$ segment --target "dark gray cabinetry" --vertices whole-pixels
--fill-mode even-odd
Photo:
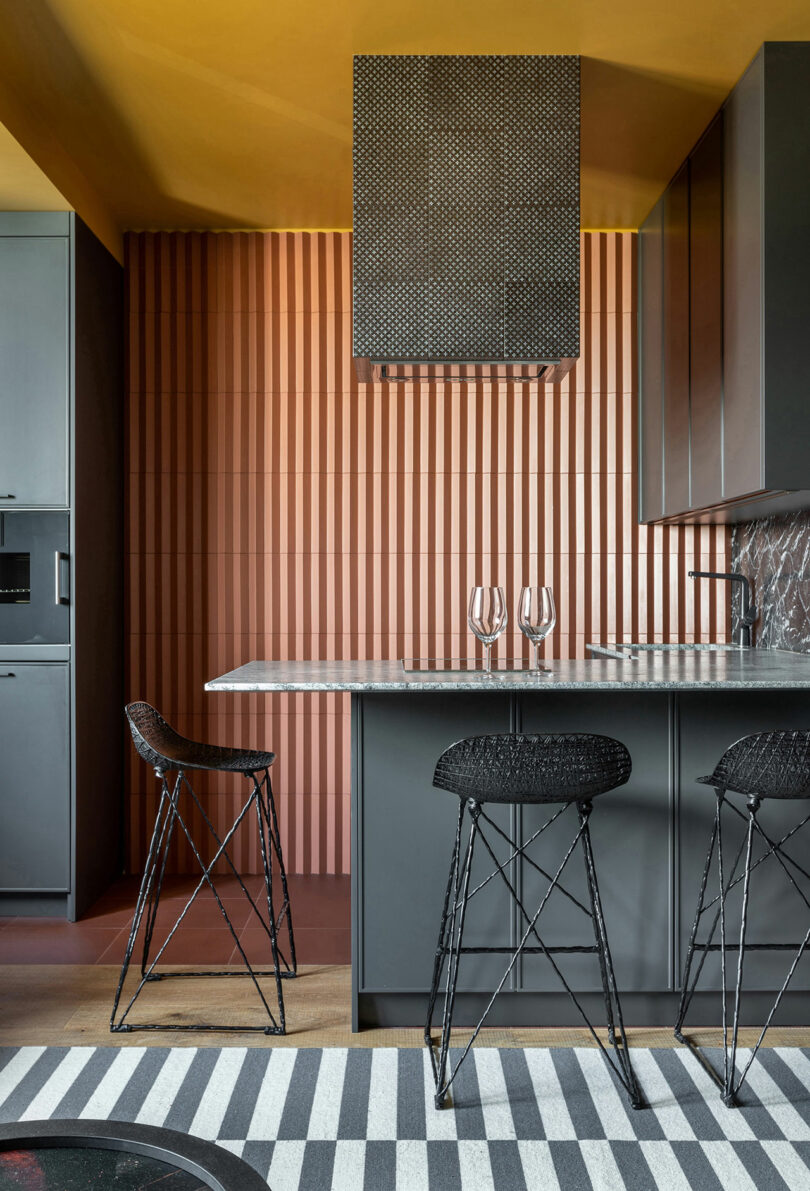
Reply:
[[[526,732],[599,732],[622,740],[630,751],[634,769],[627,785],[593,801],[592,836],[601,894],[610,912],[610,943],[618,977],[624,987],[640,990],[668,988],[672,980],[670,938],[662,937],[661,924],[668,922],[671,894],[670,822],[672,810],[668,768],[671,699],[667,696],[628,693],[611,700],[597,694],[570,693],[553,696],[527,695],[522,697],[521,727]],[[543,933],[545,942],[591,944],[593,932],[587,917],[561,897],[549,911]],[[534,858],[548,871],[554,872],[574,834],[577,818],[568,812],[543,836],[543,845]],[[532,957],[524,959],[522,987],[557,992],[558,983],[546,960]],[[571,956],[564,965],[579,989],[600,990],[599,971],[593,956]],[[538,905],[544,888],[542,879],[528,863],[522,866],[522,886],[528,904]],[[587,903],[587,891],[579,853],[567,873],[566,887]],[[549,817],[548,806],[521,808],[523,835],[527,836]]]
[[[6,603],[0,607],[0,674],[14,673],[14,679],[0,679],[0,914],[61,914],[78,918],[121,870],[122,821],[123,485],[123,288],[121,267],[75,214],[69,213],[0,213],[0,544],[0,568],[24,570],[28,558],[29,604]]]
[[[447,694],[373,693],[352,696],[352,750],[353,1014],[358,1024],[418,1025],[423,1021],[458,810],[458,798],[431,785],[435,764],[443,749],[465,735],[501,731],[594,731],[624,740],[634,763],[629,784],[594,800],[590,829],[612,950],[628,1023],[657,1025],[674,1020],[687,940],[694,914],[715,804],[714,792],[695,779],[711,771],[724,750],[741,735],[766,728],[806,726],[810,713],[810,694],[802,691],[717,691],[672,693],[664,691]],[[492,1023],[577,1025],[578,1021],[543,957],[525,956],[508,978]],[[807,928],[807,909],[773,858],[756,869],[753,878],[750,940],[800,942]],[[496,877],[471,903],[465,942],[472,946],[514,945],[522,932],[520,915],[506,900]],[[507,964],[503,956],[468,956],[459,979],[459,1021],[476,1021]],[[791,962],[785,953],[750,952],[748,1013],[761,1021]],[[540,936],[549,943],[589,944],[589,920],[562,895],[555,894],[544,912]],[[559,961],[589,1010],[599,1014],[602,999],[594,957],[571,955]],[[568,810],[531,855],[548,871],[554,873],[574,835],[576,819]],[[689,1019],[702,1024],[717,1023],[717,965],[711,960]],[[806,813],[802,804],[766,801],[760,813],[764,829],[783,834]],[[527,861],[514,859],[506,871],[532,912],[545,882]],[[548,817],[548,807],[499,808],[497,818],[524,839]],[[805,1021],[810,972],[800,967],[779,1015],[784,1023]],[[584,891],[579,853],[565,871],[564,884],[575,895]],[[493,869],[485,855],[478,855],[474,883]],[[726,828],[729,843],[740,842],[733,814]]]
[[[0,413],[0,508],[38,505],[67,507],[68,499],[68,316],[69,243],[65,236],[24,236],[3,234],[7,225],[0,214]]]
[[[665,516],[677,513],[690,505],[689,319],[689,170],[687,162],[673,180],[664,197],[663,242],[663,401],[664,465],[663,502]]]
[[[714,121],[690,157],[689,308],[690,505],[697,509],[716,504],[723,499],[723,453],[722,449],[723,379],[723,119],[721,114]]]
[[[640,403],[639,518],[646,523],[663,517],[663,327],[664,323],[663,262],[663,226],[664,200],[662,196],[639,232],[639,271]]]
[[[70,818],[68,793],[70,786],[69,720],[69,668],[67,664],[0,663],[0,868],[0,892],[25,893],[67,893],[70,887]]]
[[[455,741],[471,734],[510,730],[510,699],[501,695],[454,695],[450,701],[431,694],[417,697],[364,696],[361,709],[357,704],[355,730],[363,732],[362,771],[356,775],[356,792],[363,801],[361,813],[360,862],[351,871],[363,874],[360,909],[364,942],[361,959],[363,987],[372,990],[411,991],[429,987],[443,899],[459,807],[457,796],[431,786],[435,763],[441,753]],[[503,924],[509,933],[509,913],[505,891],[494,888],[492,898],[472,900],[468,920],[470,945],[483,944]],[[504,969],[499,958],[482,956],[467,964],[462,978],[466,988],[490,987]],[[485,876],[486,856],[475,857],[480,876]]]
[[[724,113],[723,164],[724,273],[723,314],[724,342],[724,460],[728,473],[723,497],[757,491],[762,488],[762,423],[760,405],[763,377],[761,308],[762,256],[761,197],[762,177],[762,89],[764,60],[760,54],[729,97]],[[798,342],[793,351],[802,350]]]
[[[640,517],[644,522],[664,519],[727,522],[810,505],[810,424],[806,416],[806,397],[810,389],[810,358],[803,343],[810,320],[810,225],[805,214],[810,172],[810,42],[765,44],[663,197],[664,219],[658,204],[641,229],[640,313],[641,369]],[[656,497],[658,438],[652,407],[660,400],[663,408],[665,462],[660,500]],[[683,173],[688,173],[688,299],[684,304],[681,271],[683,256]],[[688,371],[689,491],[677,464],[684,452],[683,360]],[[660,283],[645,257],[645,243],[654,242],[660,227],[663,241]],[[664,317],[660,353],[656,359],[657,318]]]
[[[711,773],[722,751],[742,736],[759,731],[806,728],[810,719],[810,694],[804,691],[782,692],[776,691],[751,694],[736,692],[679,695],[680,781],[678,820],[678,851],[679,959],[685,956],[713,821],[716,800],[712,789],[694,781],[697,776]],[[749,942],[801,942],[808,928],[806,906],[773,857],[752,872],[748,938]],[[746,984],[751,989],[779,989],[793,959],[791,953],[750,951],[746,955]],[[808,812],[803,801],[764,800],[758,816],[763,832],[777,840],[798,824]],[[745,834],[745,824],[731,814],[724,816],[724,853],[728,872]],[[709,987],[720,987],[719,963],[714,955],[706,960],[705,976]],[[794,991],[810,987],[810,970],[803,962],[797,969],[790,986]],[[801,834],[786,850],[804,865],[807,850]],[[767,851],[762,840],[755,840],[754,858]],[[717,892],[716,856],[709,888]],[[743,798],[728,796],[739,808],[745,807]]]

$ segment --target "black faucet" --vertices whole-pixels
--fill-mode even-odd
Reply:
[[[727,573],[703,571],[688,571],[688,578],[703,578],[722,579],[741,584],[741,610],[738,628],[738,646],[743,647],[751,647],[751,627],[758,617],[758,610],[751,602],[749,580],[740,573]]]

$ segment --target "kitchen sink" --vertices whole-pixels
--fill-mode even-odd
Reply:
[[[596,655],[616,658],[622,660],[634,660],[633,655],[637,654],[656,653],[718,652],[727,651],[740,651],[741,647],[737,645],[728,643],[694,643],[690,644],[632,643],[590,643],[586,645],[587,650]]]

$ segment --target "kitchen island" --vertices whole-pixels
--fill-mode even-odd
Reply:
[[[209,692],[351,692],[352,698],[352,945],[354,1026],[421,1024],[426,1001],[458,805],[454,796],[431,786],[435,762],[444,749],[463,736],[493,732],[592,732],[615,736],[627,746],[634,766],[629,783],[596,800],[591,827],[609,934],[628,1024],[663,1025],[673,1022],[682,965],[714,810],[714,793],[694,780],[711,771],[725,748],[742,735],[766,729],[810,728],[810,657],[778,650],[697,649],[632,652],[625,660],[607,657],[549,662],[549,671],[406,671],[399,661],[253,661],[206,684]],[[490,1019],[491,1024],[576,1025],[580,1023],[543,956],[528,956],[518,963]],[[757,869],[752,880],[749,939],[798,943],[808,929],[807,909],[772,859]],[[471,904],[464,944],[482,946],[517,941],[519,924],[500,881],[491,882]],[[750,952],[745,963],[749,996],[744,1020],[759,1021],[786,974],[785,953]],[[476,1018],[504,968],[501,956],[470,956],[459,980],[458,1022]],[[546,943],[587,944],[589,924],[571,902],[558,895],[542,918]],[[571,955],[565,968],[588,1009],[597,1014],[602,995],[593,956]],[[779,1011],[781,1021],[807,1025],[810,976],[804,960]],[[501,808],[494,813],[517,839],[529,837],[549,815],[543,807]],[[810,810],[806,803],[767,803],[760,814],[769,834],[784,834]],[[522,857],[513,857],[508,871],[525,902],[538,904],[545,882]],[[544,834],[533,857],[547,870],[559,862],[562,836],[555,825]],[[692,1020],[716,1024],[717,1002],[696,994]],[[703,988],[710,991],[719,977],[716,956],[708,957]],[[576,895],[585,891],[581,873],[572,871],[566,886]],[[807,837],[797,837],[796,859],[807,853]],[[493,867],[480,856],[473,880]]]

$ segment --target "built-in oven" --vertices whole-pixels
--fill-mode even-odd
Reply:
[[[69,520],[66,512],[0,511],[0,644],[27,645],[64,644],[69,642],[70,575],[69,570]]]

